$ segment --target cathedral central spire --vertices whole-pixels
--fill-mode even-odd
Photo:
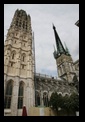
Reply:
[[[53,28],[55,37],[57,49],[57,55],[63,54],[67,53],[66,52],[60,39],[56,30],[55,26],[53,24]]]

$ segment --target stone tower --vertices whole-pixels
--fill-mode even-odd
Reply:
[[[32,36],[31,19],[29,14],[28,16],[24,10],[18,10],[18,8],[15,12],[14,16],[11,23],[10,27],[9,27],[6,39],[4,46],[4,115],[7,116],[21,116],[22,114],[22,109],[23,105],[26,105],[27,113],[32,105],[33,107],[35,103],[34,87],[33,72],[33,62],[32,57],[33,59],[32,50]]]
[[[56,42],[57,52],[55,49],[54,52],[54,57],[56,60],[56,61],[58,72],[59,77],[60,77],[66,80],[70,83],[72,83],[74,75],[75,75],[74,70],[75,70],[73,64],[74,66],[72,58],[66,45],[65,44],[65,49],[57,33],[55,26],[53,24],[53,28]]]

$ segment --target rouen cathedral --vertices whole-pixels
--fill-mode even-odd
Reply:
[[[28,112],[30,107],[37,106],[42,106],[49,107],[49,100],[51,95],[55,90],[58,94],[65,95],[69,95],[73,92],[78,93],[79,91],[79,60],[78,60],[74,62],[68,49],[67,46],[64,47],[60,39],[56,30],[56,28],[53,24],[54,39],[55,38],[57,50],[57,52],[55,48],[53,55],[56,62],[58,73],[58,77],[60,78],[54,79],[56,78],[52,77],[46,75],[35,73],[35,68],[33,46],[33,34],[31,26],[31,18],[24,10],[20,10],[16,9],[15,13],[9,28],[8,31],[4,45],[4,116],[21,116],[22,109],[23,105],[25,105]]]

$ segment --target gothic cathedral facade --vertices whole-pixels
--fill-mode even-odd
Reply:
[[[8,30],[7,36],[6,39],[4,46],[4,104],[5,116],[6,114],[6,113],[13,116],[17,116],[18,114],[18,112],[20,113],[20,109],[22,108],[22,105],[26,105],[27,109],[27,111],[30,106],[34,106],[35,102],[34,90],[33,69],[33,63],[32,46],[32,35],[31,20],[30,16],[26,14],[26,12],[22,10],[16,10],[16,11],[13,18],[9,29]],[[19,107],[19,111],[17,110]]]

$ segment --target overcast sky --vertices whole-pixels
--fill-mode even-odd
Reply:
[[[54,44],[56,48],[55,36],[54,38],[54,32],[52,28],[52,24],[53,22],[55,26],[59,36],[63,44],[65,42],[68,48],[73,59],[73,61],[77,61],[75,60],[79,59],[79,29],[75,24],[78,19],[79,21],[79,4],[4,4],[4,39],[5,39],[7,32],[7,30],[9,27],[16,9],[22,9],[26,11],[26,13],[30,15],[31,17],[32,32],[33,30],[34,32],[35,44],[35,48],[36,66],[36,72],[53,76],[57,76],[57,69],[56,62],[53,56],[54,49],[53,46]]]

